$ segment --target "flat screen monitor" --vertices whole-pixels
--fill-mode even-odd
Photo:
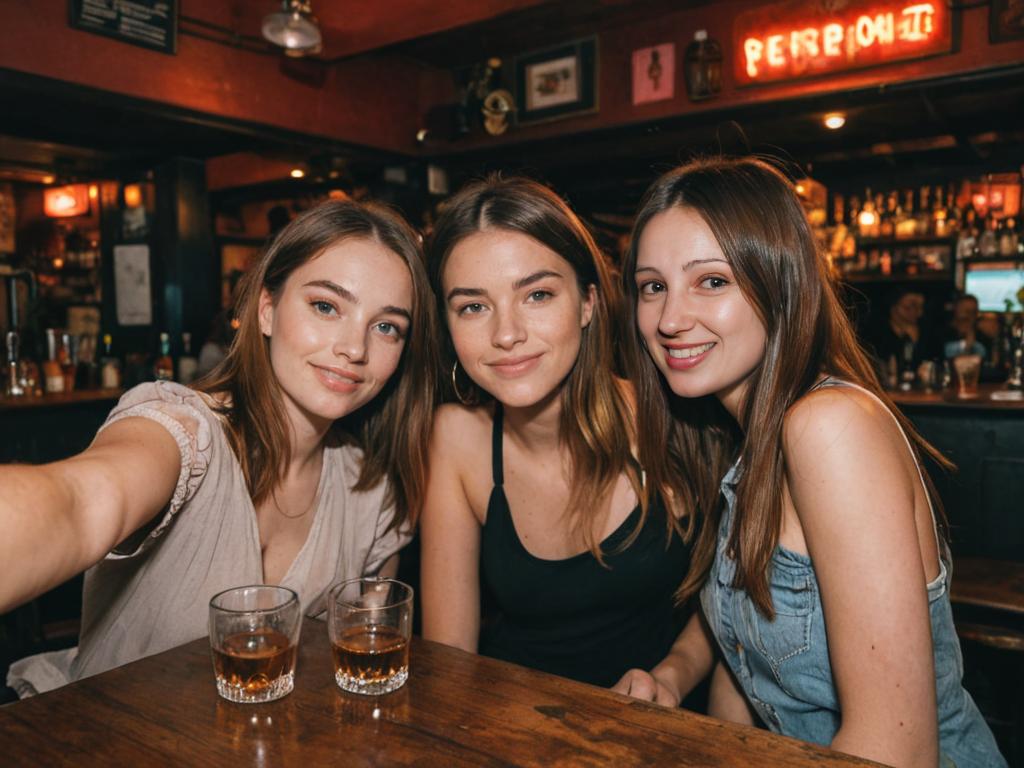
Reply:
[[[1007,299],[1011,302],[1010,311],[1020,312],[1024,308],[1017,294],[1024,285],[1024,269],[1015,264],[992,265],[993,268],[971,268],[965,274],[965,292],[978,298],[980,311],[1002,312],[1007,310]]]

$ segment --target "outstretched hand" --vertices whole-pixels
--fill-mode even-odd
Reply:
[[[638,669],[630,669],[610,690],[636,698],[666,706],[675,707],[679,706],[680,700],[678,695],[674,693],[653,675],[646,671]]]

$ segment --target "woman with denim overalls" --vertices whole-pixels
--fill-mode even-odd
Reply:
[[[646,193],[623,274],[636,324],[625,349],[630,376],[637,388],[640,463],[667,500],[704,521],[679,598],[700,593],[701,608],[663,661],[649,672],[631,670],[616,689],[673,706],[714,666],[709,713],[897,766],[1005,766],[991,733],[961,682],[962,660],[949,603],[950,559],[932,504],[934,489],[919,465],[921,453],[948,467],[885,396],[850,327],[793,187],[783,174],[759,159],[717,159],[692,162],[665,175]]]

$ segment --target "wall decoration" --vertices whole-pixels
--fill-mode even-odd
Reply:
[[[675,76],[675,45],[670,42],[650,47],[635,50],[632,55],[632,105],[670,99],[674,96]]]
[[[819,3],[806,0],[785,0],[777,3],[757,6],[736,15],[733,25],[734,70],[736,83],[741,86],[800,79],[950,53],[954,46],[954,13],[947,2],[918,2],[914,0],[845,0],[841,3]]]
[[[150,251],[148,245],[117,245],[113,248],[116,314],[118,324],[123,326],[148,325],[152,324],[152,306],[150,268]]]
[[[596,84],[597,80],[596,38],[588,38],[516,57],[515,65],[517,123],[530,123],[549,120],[597,110]]]
[[[990,41],[994,43],[1020,39],[1024,39],[1024,0],[992,0],[990,11]]]
[[[106,36],[114,39],[171,55],[176,54],[178,7],[178,0],[68,0],[69,22],[73,28]]]

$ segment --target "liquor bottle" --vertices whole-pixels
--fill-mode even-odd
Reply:
[[[916,232],[916,221],[914,217],[913,196],[913,191],[908,189],[903,192],[904,199],[902,206],[897,207],[897,215],[895,225],[895,236],[898,238],[911,238],[915,236]]]
[[[47,345],[47,359],[43,363],[43,373],[45,384],[45,392],[49,394],[56,394],[65,392],[63,371],[58,356],[59,340],[56,329],[50,328],[45,330]]]
[[[919,188],[919,197],[917,211],[915,216],[916,222],[916,234],[920,237],[924,237],[933,234],[931,216],[931,211],[930,196],[931,188],[926,185]]]
[[[121,386],[121,375],[120,362],[111,354],[112,342],[112,337],[110,333],[103,336],[104,350],[104,355],[101,361],[101,386],[105,389],[119,389]]]
[[[895,234],[895,224],[897,203],[895,191],[890,191],[886,197],[885,208],[880,214],[879,229],[879,236],[883,238],[893,238]]]
[[[64,380],[64,392],[72,392],[75,388],[77,369],[77,346],[75,337],[68,333],[61,334],[61,342],[58,352],[58,359],[60,363]]]
[[[173,381],[174,377],[174,367],[173,360],[170,355],[170,347],[169,334],[162,332],[159,336],[160,344],[159,353],[154,364],[154,373],[156,380]]]
[[[933,232],[936,237],[947,237],[949,233],[947,224],[948,218],[948,210],[944,198],[944,191],[942,187],[937,185],[935,189],[935,201],[934,201],[931,214],[932,218],[932,228]]]
[[[185,331],[182,335],[182,345],[183,353],[178,360],[178,381],[182,384],[189,385],[196,377],[198,366],[198,359],[192,355],[191,348],[191,334]]]
[[[954,235],[960,230],[963,213],[957,202],[956,187],[954,183],[951,183],[948,188],[947,199],[948,212],[947,219],[947,229],[950,236]]]
[[[999,251],[998,241],[996,233],[997,223],[991,213],[986,216],[982,226],[982,230],[978,240],[978,247],[979,255],[984,258],[990,258],[998,255]]]
[[[6,336],[7,364],[8,376],[5,391],[6,396],[11,397],[20,397],[26,394],[25,389],[21,386],[18,361],[18,354],[19,336],[16,331],[9,331]]]
[[[1003,219],[998,230],[998,250],[999,256],[1010,258],[1017,256],[1018,246],[1018,237],[1014,218],[1011,216]]]
[[[865,192],[865,196],[863,205],[857,215],[858,231],[861,238],[870,238],[877,237],[879,228],[878,213],[869,187]]]

